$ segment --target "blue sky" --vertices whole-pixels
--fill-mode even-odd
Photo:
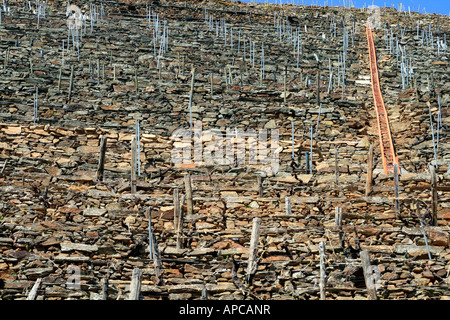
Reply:
[[[450,13],[450,0],[377,0],[269,0],[269,3],[281,3],[279,1],[293,3],[306,4],[308,5],[313,4],[322,5],[326,4],[336,6],[343,6],[345,1],[346,6],[352,2],[355,7],[361,8],[365,5],[368,6],[373,4],[382,7],[386,6],[390,7],[394,6],[397,10],[399,8],[399,4],[402,3],[404,10],[408,11],[408,6],[412,12],[413,11],[423,13],[425,8],[426,13],[436,13],[443,14],[448,16]],[[266,3],[268,0],[254,0],[255,3]],[[251,0],[240,0],[246,2],[251,2]]]

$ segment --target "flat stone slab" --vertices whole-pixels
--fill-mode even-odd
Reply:
[[[96,245],[92,245],[77,243],[60,243],[61,248],[61,252],[78,251],[91,252],[95,252],[98,250],[98,246]]]

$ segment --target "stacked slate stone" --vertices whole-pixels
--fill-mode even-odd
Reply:
[[[448,52],[438,39],[445,41],[450,25],[442,16],[381,9],[381,26],[373,31],[379,58],[380,79],[400,165],[398,187],[394,175],[383,172],[367,55],[366,22],[370,12],[364,9],[206,1],[100,2],[96,7],[83,0],[73,3],[89,18],[76,37],[67,27],[67,3],[49,1],[42,17],[20,3],[11,3],[10,13],[1,15],[0,44],[2,55],[0,87],[0,297],[5,300],[26,299],[37,279],[42,279],[35,298],[40,300],[79,299],[128,299],[133,269],[142,269],[141,299],[320,299],[320,242],[326,243],[326,299],[368,299],[360,251],[368,250],[371,264],[378,269],[377,292],[379,299],[450,299],[449,196],[448,98]],[[186,142],[172,137],[178,128],[189,130],[191,122],[201,121],[203,129],[233,130],[266,129],[271,146],[270,129],[279,131],[279,171],[270,173],[261,163],[173,164],[173,150]],[[248,281],[247,270],[254,217],[261,219],[255,270]],[[133,194],[130,182],[132,146],[139,121],[139,149],[140,171]],[[107,138],[103,179],[97,179],[101,137]],[[367,195],[368,156],[371,143],[374,147],[373,180]],[[191,176],[193,209],[190,213],[184,178],[187,173]],[[180,192],[182,219],[174,202],[175,189]],[[204,135],[201,143],[205,151],[213,138]],[[437,186],[433,188],[430,165],[435,167]],[[149,224],[156,246],[149,248]],[[437,197],[436,207],[432,198],[433,189]],[[437,222],[430,219],[435,209]],[[397,51],[396,36],[402,49]],[[341,222],[335,217],[342,211]]]

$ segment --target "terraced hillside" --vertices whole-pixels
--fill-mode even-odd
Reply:
[[[449,68],[446,35],[450,29],[449,16],[403,12],[382,8],[374,35],[381,86],[399,162],[399,175],[383,173],[370,77],[366,24],[375,11],[366,9],[208,1],[71,2],[73,12],[82,12],[80,21],[67,14],[67,2],[49,1],[36,8],[18,1],[8,1],[0,23],[0,107],[0,300],[32,299],[45,300],[88,299],[122,300],[131,297],[133,272],[140,283],[139,299],[333,299],[449,299],[450,153],[448,137]],[[267,132],[267,147],[275,162],[251,161],[257,150],[241,133]],[[246,144],[245,151],[218,163],[206,157],[221,155],[214,148],[222,138],[233,145]],[[190,150],[193,161],[174,163],[174,151]],[[201,139],[176,135],[181,132],[197,131],[201,123]],[[369,151],[373,149],[373,160],[369,166]],[[67,28],[74,20],[78,27]]]

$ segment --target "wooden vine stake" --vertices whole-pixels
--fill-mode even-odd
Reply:
[[[367,178],[366,182],[365,195],[365,196],[369,196],[370,192],[371,192],[373,177],[373,144],[370,144],[368,156]]]
[[[108,300],[108,278],[106,277],[105,276],[102,280],[102,291],[101,300]]]
[[[178,226],[180,213],[180,208],[179,193],[179,189],[177,188],[176,187],[173,191],[173,195],[174,213],[174,229],[177,230],[178,230]]]
[[[141,285],[142,271],[138,268],[134,268],[133,270],[131,283],[130,286],[130,294],[128,300],[139,300],[139,298],[141,290]]]
[[[104,172],[104,168],[105,156],[106,151],[107,137],[103,135],[101,138],[100,143],[100,151],[98,167],[97,172],[97,180],[99,181],[103,181]]]
[[[188,174],[184,176],[185,189],[186,195],[187,215],[192,215],[193,213],[193,206],[192,189],[191,178],[190,174]]]
[[[39,287],[42,281],[42,278],[38,278],[30,291],[28,295],[26,300],[35,300],[36,298]]]
[[[370,260],[368,250],[364,250],[360,252],[360,256],[366,285],[370,300],[377,300],[376,288],[376,284],[374,282],[375,278],[374,280],[373,272],[373,268],[370,264]]]
[[[263,180],[261,176],[257,176],[258,186],[259,193],[259,197],[262,198],[263,196],[264,191],[263,188]]]
[[[192,104],[194,89],[195,74],[196,70],[195,67],[192,67],[191,74],[192,74],[190,91],[189,98],[189,106],[190,124],[190,137],[192,137],[192,115]]]
[[[290,199],[287,195],[285,198],[285,207],[286,215],[290,215],[292,214],[291,203]]]
[[[340,245],[343,250],[344,247],[343,235],[342,220],[343,219],[342,212],[342,208],[340,207],[336,207],[335,210],[335,223],[339,233],[339,239]]]
[[[253,219],[252,231],[250,243],[249,259],[248,262],[246,280],[249,284],[252,277],[252,275],[256,272],[257,264],[257,252],[258,248],[257,247],[260,234],[260,232],[261,218],[257,217]]]
[[[432,219],[432,223],[433,227],[438,225],[437,210],[438,203],[437,186],[437,181],[435,167],[431,165],[430,167],[431,179],[431,197],[432,195],[431,203]]]
[[[134,136],[131,141],[131,193],[136,193],[136,148],[136,139]]]
[[[338,187],[339,173],[339,168],[338,157],[339,151],[338,147],[336,147],[335,152],[335,192],[337,196],[339,193]]]
[[[155,285],[159,285],[163,284],[163,267],[161,258],[161,254],[159,250],[158,242],[157,242],[155,234],[153,232],[152,237],[153,255],[153,259],[155,274]]]

